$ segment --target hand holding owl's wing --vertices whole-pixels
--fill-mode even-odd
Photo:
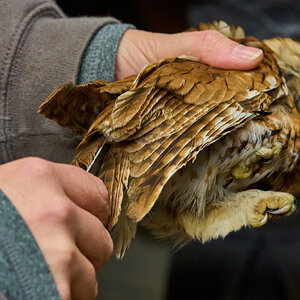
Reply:
[[[168,57],[172,57],[186,55],[199,58],[201,62],[220,68],[226,69],[247,70],[255,68],[262,60],[262,53],[259,49],[242,45],[228,38],[233,36],[226,35],[224,30],[219,30],[219,27],[207,28],[203,25],[199,31],[187,32],[172,34],[153,33],[144,31],[131,29],[126,31],[120,43],[118,50],[116,64],[116,79],[118,80],[130,75],[137,74],[144,66]],[[243,37],[243,30],[239,27],[231,27],[234,39]],[[225,23],[229,27],[224,21],[222,27]]]
[[[229,31],[231,35],[225,34],[228,30],[228,25],[224,22],[220,22],[213,25],[201,23],[198,28],[205,31],[197,32],[187,32],[175,34],[162,34],[147,32],[139,30],[127,30],[124,35],[121,41],[118,49],[116,65],[116,79],[124,78],[129,75],[137,74],[144,66],[168,57],[183,55],[187,55],[199,58],[203,62],[220,68],[241,69],[247,70],[255,67],[262,61],[262,52],[256,48],[243,46],[238,43],[231,40],[225,36],[237,38],[242,36],[242,29],[230,27]],[[77,136],[82,137],[85,133],[100,111],[104,109],[110,101],[116,98],[121,94],[128,90],[135,76],[113,83],[108,83],[102,80],[75,86],[71,82],[52,92],[41,106],[39,112],[45,116],[56,121],[62,126],[70,128]]]

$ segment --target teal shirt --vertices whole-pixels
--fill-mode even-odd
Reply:
[[[30,231],[19,214],[4,193],[0,191],[0,300],[5,299],[12,300],[16,299],[25,300],[36,300],[40,299],[55,300],[60,298],[51,274],[41,252]],[[85,51],[79,72],[77,82],[80,83],[100,79],[110,81],[114,81],[115,65],[115,59],[119,42],[124,32],[129,28],[134,28],[134,26],[127,24],[110,24],[105,26],[96,33]]]
[[[60,298],[50,272],[41,252],[32,235],[25,223],[9,200],[1,190],[0,193],[0,293],[8,299],[33,299],[31,300],[48,299],[55,300]]]
[[[115,70],[116,56],[119,43],[125,31],[130,28],[134,28],[134,26],[129,24],[109,24],[105,26],[95,34],[85,53],[84,57],[82,61],[81,66],[78,77],[77,82],[79,84],[95,80],[105,80],[110,82],[115,80]]]

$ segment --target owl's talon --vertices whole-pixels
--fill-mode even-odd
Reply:
[[[265,224],[269,220],[267,219],[277,216],[277,217],[290,215],[297,209],[294,203],[294,199],[293,195],[287,193],[279,192],[268,192],[268,197],[261,199],[257,204],[254,210],[254,214],[251,218],[250,225],[253,227],[259,227]]]
[[[236,179],[244,179],[250,177],[252,173],[252,166],[257,163],[262,159],[268,160],[279,154],[282,150],[283,147],[281,143],[277,142],[276,142],[269,147],[262,147],[257,151],[251,155],[245,160],[242,161],[236,165],[235,165],[231,171],[232,176]]]
[[[260,222],[261,227],[262,225],[266,224],[266,223],[268,219],[268,213],[267,214],[266,212],[264,217]]]
[[[290,212],[291,206],[288,204],[283,207],[279,209],[268,209],[267,212],[274,215],[278,215],[287,213],[289,210]]]

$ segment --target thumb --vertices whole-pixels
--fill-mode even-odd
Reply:
[[[256,68],[263,58],[263,52],[259,49],[245,46],[231,40],[220,33],[213,30],[186,32],[173,34],[155,33],[140,30],[128,29],[123,36],[120,42],[116,59],[116,79],[120,79],[130,75],[136,74],[146,65],[168,57],[184,55],[197,57],[203,62],[212,66],[225,69],[248,70]]]
[[[261,49],[245,46],[236,42],[231,40],[219,32],[212,30],[205,30],[207,31],[189,32],[181,33],[170,36],[174,41],[172,51],[169,47],[169,50],[165,49],[165,51],[172,52],[169,56],[173,55],[176,56],[181,54],[199,57],[200,61],[212,66],[225,69],[248,70],[256,68],[263,58],[263,53]]]

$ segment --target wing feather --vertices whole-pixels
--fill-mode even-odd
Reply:
[[[55,121],[62,126],[69,128],[78,136],[83,136],[87,131],[90,126],[101,110],[105,108],[111,100],[128,90],[132,83],[135,77],[131,76],[122,80],[122,81],[110,83],[100,80],[79,85],[75,85],[71,83],[65,84],[51,93],[39,108],[39,112],[46,117]]]
[[[239,26],[229,26],[226,22],[221,20],[222,21],[214,21],[211,23],[199,23],[198,28],[199,29],[191,29],[194,30],[216,30],[228,37],[234,39],[240,39],[245,38],[245,34],[243,28]]]
[[[110,230],[114,227],[118,220],[120,214],[124,190],[126,190],[128,185],[129,171],[129,162],[127,157],[127,153],[119,146],[114,145],[111,146],[104,159],[98,175],[99,178],[102,179],[109,193],[110,215],[109,213],[108,229]]]

